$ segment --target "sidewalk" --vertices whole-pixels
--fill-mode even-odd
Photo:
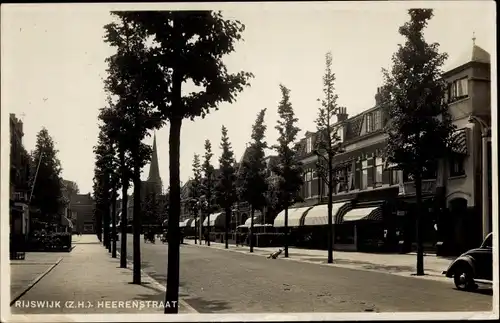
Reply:
[[[143,273],[141,286],[132,284],[132,266],[126,269],[119,268],[119,258],[113,259],[108,252],[99,242],[95,234],[81,237],[81,243],[77,244],[71,253],[67,253],[57,265],[17,301],[11,307],[12,314],[126,314],[163,314],[163,304],[165,293],[164,287],[147,275]],[[180,300],[179,313],[191,313],[196,312],[189,306]]]
[[[290,261],[296,261],[354,269],[381,272],[404,276],[412,276],[416,271],[416,255],[408,254],[380,254],[340,251],[334,251],[333,255],[334,259],[334,264],[327,264],[327,250],[321,250],[303,249],[295,248],[289,248],[289,258],[284,258],[284,252],[280,255],[279,259]],[[444,281],[451,281],[442,275],[442,271],[446,270],[451,262],[449,259],[429,255],[424,257],[424,262],[425,276],[414,276],[412,277]],[[278,250],[278,247],[254,247],[254,255],[263,256],[267,257],[271,253]],[[229,245],[228,251],[249,253],[249,246],[241,246]],[[224,249],[225,244],[214,242],[210,242],[212,248]],[[199,246],[194,244],[194,240],[187,240],[186,238],[185,243],[190,245]],[[208,247],[204,243],[202,247]]]

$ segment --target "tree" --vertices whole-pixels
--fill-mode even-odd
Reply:
[[[231,146],[228,136],[228,132],[226,127],[222,125],[222,131],[221,144],[222,154],[219,160],[219,165],[220,172],[216,188],[216,197],[218,205],[225,211],[225,230],[224,234],[225,248],[228,249],[228,234],[231,217],[231,208],[237,199],[236,188],[236,178],[234,153]]]
[[[146,45],[147,36],[142,28],[128,18],[126,13],[114,11],[113,16],[117,18],[118,22],[114,22],[105,26],[105,41],[111,46],[116,48],[117,52],[106,60],[108,64],[108,76],[105,82],[105,90],[116,98],[114,104],[131,123],[129,147],[133,163],[132,179],[134,190],[133,229],[133,265],[133,283],[141,284],[141,258],[140,254],[141,212],[141,182],[140,178],[141,170],[150,159],[151,147],[142,143],[142,139],[151,134],[147,131],[161,127],[163,123],[159,115],[147,98],[152,96],[157,89],[156,80],[149,77],[146,72],[155,68]]]
[[[68,203],[70,202],[72,197],[73,197],[79,193],[79,189],[77,183],[73,181],[63,179],[62,182],[61,188],[64,196]]]
[[[329,52],[325,55],[326,61],[325,73],[323,77],[323,92],[325,96],[321,103],[316,121],[318,140],[317,138],[315,153],[318,157],[317,168],[320,177],[324,180],[328,187],[328,230],[327,228],[328,263],[333,263],[333,250],[334,230],[332,209],[334,189],[338,180],[334,172],[334,157],[343,151],[340,137],[338,134],[338,127],[335,119],[341,108],[337,103],[338,96],[335,92],[335,83],[336,77],[332,70],[332,54]]]
[[[268,189],[267,178],[266,174],[267,170],[267,166],[264,160],[265,154],[264,149],[268,147],[264,139],[267,126],[264,124],[264,120],[266,109],[262,109],[258,114],[252,130],[251,141],[248,147],[247,155],[242,164],[240,173],[242,184],[240,193],[243,200],[247,201],[251,207],[251,224],[249,232],[250,246],[250,252],[253,252],[253,230],[255,210],[262,210],[266,203],[266,193]]]
[[[99,228],[99,235],[102,228],[103,232],[103,243],[106,248],[110,250],[111,249],[110,236],[110,227],[111,219],[110,210],[112,199],[111,193],[112,189],[112,176],[114,164],[115,153],[110,140],[106,133],[104,126],[101,123],[97,143],[94,147],[94,152],[96,159],[94,173],[94,194],[96,201],[95,216],[96,224]]]
[[[201,234],[202,230],[202,223],[203,219],[201,215],[198,216],[200,209],[201,186],[202,176],[202,172],[199,155],[195,153],[193,160],[192,168],[194,177],[192,180],[189,192],[189,197],[190,209],[192,210],[195,220],[195,225],[198,221],[198,225],[196,228],[200,234],[200,243],[201,245],[202,238]],[[195,244],[197,235],[195,232]]]
[[[163,116],[169,123],[170,199],[169,222],[168,265],[166,301],[178,301],[180,230],[179,226],[180,208],[180,182],[179,173],[180,133],[183,119],[188,118],[204,117],[213,109],[217,109],[221,102],[234,102],[237,94],[247,85],[251,74],[244,72],[229,74],[222,59],[226,55],[234,51],[234,44],[240,40],[244,27],[240,22],[224,19],[220,12],[206,11],[137,11],[135,12],[122,12],[118,14],[131,19],[155,40],[155,46],[151,46],[151,60],[157,66],[147,69],[147,78],[153,85],[149,98],[154,106],[158,107],[163,112]],[[202,89],[198,92],[183,94],[182,85],[189,80]],[[178,313],[178,307],[165,307],[165,313]]]
[[[207,139],[204,146],[205,150],[204,161],[202,165],[202,171],[204,176],[202,180],[202,184],[203,202],[202,209],[205,211],[207,219],[207,230],[208,238],[207,243],[210,247],[210,227],[211,229],[210,220],[210,215],[213,209],[214,187],[215,183],[214,178],[214,168],[211,164],[211,159],[213,155],[211,148],[211,142]]]
[[[288,230],[288,207],[294,203],[303,184],[302,171],[302,165],[298,160],[297,156],[298,150],[298,144],[296,140],[297,135],[300,130],[295,124],[299,121],[295,116],[290,99],[290,90],[281,84],[280,89],[282,93],[282,99],[279,103],[278,110],[279,118],[276,128],[279,133],[278,144],[273,146],[277,153],[279,161],[277,165],[273,167],[273,171],[278,177],[277,188],[278,192],[277,196],[279,204],[283,205],[285,212],[285,257],[288,257],[288,238],[289,234]]]
[[[392,58],[393,64],[391,71],[383,70],[384,76],[384,85],[382,91],[383,104],[388,111],[390,120],[386,128],[389,139],[386,151],[386,157],[390,163],[394,163],[414,180],[416,192],[417,275],[424,275],[421,213],[425,212],[422,207],[422,176],[425,171],[434,168],[436,160],[445,157],[451,144],[451,136],[454,129],[448,109],[447,104],[444,99],[447,85],[442,76],[442,66],[448,54],[438,52],[439,44],[435,43],[430,44],[425,41],[423,31],[434,14],[432,9],[409,9],[410,21],[399,28],[399,33],[406,38],[405,44],[400,46]]]
[[[119,110],[118,107],[113,105],[112,100],[108,97],[108,107],[100,110],[99,119],[104,122],[103,126],[107,127],[106,132],[110,139],[114,141],[117,147],[119,168],[118,172],[120,180],[119,186],[122,190],[121,223],[120,229],[121,233],[121,241],[120,268],[127,268],[127,244],[128,218],[127,214],[128,206],[128,192],[132,175],[133,163],[132,157],[130,154],[130,142],[132,142],[133,128],[134,126],[127,114],[127,109],[123,109]]]
[[[37,133],[35,150],[32,153],[33,169],[30,173],[30,184],[32,191],[30,204],[40,210],[40,221],[50,225],[55,224],[59,222],[58,214],[64,205],[64,199],[62,193],[62,180],[60,176],[62,170],[60,161],[57,156],[58,150],[56,150],[54,142],[52,138],[49,134],[47,128],[43,128]]]

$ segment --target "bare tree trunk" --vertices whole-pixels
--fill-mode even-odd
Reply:
[[[284,224],[285,228],[284,243],[285,254],[284,257],[287,258],[289,257],[289,236],[288,217],[288,203],[286,203],[285,208],[285,219]]]
[[[133,213],[133,284],[141,284],[141,256],[140,239],[142,228],[140,214],[141,216],[141,206],[140,183],[141,185],[140,176],[140,167],[138,162],[138,158],[137,154],[134,154],[134,176]]]
[[[250,252],[253,253],[253,238],[254,222],[254,218],[255,210],[253,206],[251,208],[251,222],[249,236]]]
[[[330,155],[328,158],[328,225],[327,236],[328,256],[327,263],[333,263],[333,247],[334,243],[333,218],[332,210],[333,204],[333,199],[332,195],[333,191],[333,175],[332,158]]]
[[[112,251],[112,258],[116,258],[117,256],[117,252],[116,247],[117,249],[116,240],[116,234],[117,236],[116,227],[116,205],[117,193],[115,189],[113,189],[112,198],[112,219],[111,217],[112,225],[111,231]]]
[[[416,232],[417,254],[417,275],[424,275],[424,256],[422,236],[422,209],[423,211],[422,204],[422,176],[419,170],[415,175],[416,200]]]
[[[225,210],[225,230],[224,235],[225,249],[228,249],[228,233],[230,224],[231,216],[231,208],[226,207]]]
[[[169,156],[170,164],[169,168],[170,182],[170,205],[168,227],[168,257],[167,278],[165,300],[165,304],[178,304],[179,296],[179,289],[180,249],[180,230],[179,226],[180,210],[180,164],[179,160],[180,156],[180,135],[182,123],[182,118],[173,118],[170,124],[169,147]],[[178,314],[178,306],[165,306],[164,314],[171,313]],[[180,92],[180,82],[178,91]]]
[[[128,219],[127,215],[128,193],[128,179],[124,180],[122,179],[122,202],[121,225],[121,235],[120,264],[120,268],[127,268],[127,243]]]

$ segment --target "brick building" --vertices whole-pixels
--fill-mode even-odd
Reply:
[[[70,209],[72,214],[71,219],[73,222],[73,232],[79,232],[85,234],[95,233],[94,213],[95,205],[95,201],[92,197],[90,193],[86,194],[76,194],[72,199],[70,205]]]
[[[429,252],[439,246],[444,247],[454,254],[479,244],[482,238],[481,227],[482,222],[488,222],[491,229],[491,189],[489,193],[489,219],[481,220],[482,188],[483,146],[488,147],[484,155],[487,162],[488,183],[491,183],[491,138],[482,139],[482,128],[490,128],[491,117],[490,92],[490,55],[474,43],[471,52],[443,75],[450,85],[447,97],[450,111],[457,129],[454,135],[457,145],[452,156],[447,160],[436,161],[435,168],[428,170],[424,176],[422,187],[425,213],[422,217],[424,225],[424,245]],[[335,227],[335,249],[366,250],[390,250],[411,249],[415,239],[415,187],[406,174],[387,164],[383,157],[383,150],[387,143],[387,136],[384,131],[389,116],[380,105],[377,90],[374,107],[355,116],[349,118],[345,109],[341,110],[335,125],[345,151],[335,157],[337,184],[335,188],[333,212]],[[304,184],[301,191],[304,202],[294,205],[288,214],[296,244],[306,244],[326,248],[327,200],[327,185],[318,175],[316,164],[319,158],[314,150],[318,133],[308,132],[300,142],[300,156],[304,169]],[[283,216],[282,212],[276,217],[275,222]]]

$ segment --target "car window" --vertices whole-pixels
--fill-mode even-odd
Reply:
[[[487,248],[492,248],[492,239],[493,235],[491,234],[489,235],[488,235],[483,243],[483,246]]]

